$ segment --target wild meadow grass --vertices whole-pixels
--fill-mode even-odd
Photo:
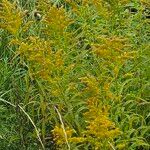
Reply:
[[[1,0],[0,3],[0,150],[85,150],[150,150],[150,100],[150,66],[149,60],[150,56],[150,0],[41,0],[27,0]]]

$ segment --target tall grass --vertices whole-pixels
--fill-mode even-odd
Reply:
[[[149,68],[150,65],[149,60],[150,53],[149,52],[149,13],[150,5],[149,1],[143,0],[127,1],[129,0],[83,0],[79,1],[65,0],[57,0],[29,1],[19,0],[15,1],[1,0],[0,5],[0,109],[0,149],[13,150],[24,149],[30,150],[43,149],[78,150],[82,149],[89,150],[147,150],[150,148],[149,141],[150,143],[149,98]]]

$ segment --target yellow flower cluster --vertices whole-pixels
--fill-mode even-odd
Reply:
[[[0,28],[4,29],[11,33],[11,34],[16,35],[18,32],[22,23],[23,14],[24,14],[20,9],[15,3],[10,3],[10,2],[6,0],[2,0],[2,2],[0,4]]]
[[[92,96],[98,96],[100,93],[99,87],[99,83],[98,82],[94,76],[88,75],[89,76],[80,78],[81,82],[85,84],[86,86],[87,87],[83,90]]]
[[[65,135],[62,127],[55,126],[53,130],[52,131],[53,137],[54,135],[54,140],[59,147],[64,146],[62,145],[66,143],[66,137],[69,143],[79,143],[84,142],[84,138],[80,137],[75,137],[74,138],[73,133],[75,133],[75,130],[71,129],[68,127],[65,128],[66,135]]]
[[[112,13],[113,15],[113,10],[115,10],[116,4],[118,7],[118,5],[122,6],[130,2],[129,0],[120,0],[122,1],[118,0],[113,1],[97,0],[86,0],[78,1],[68,0],[64,0],[72,7],[72,11],[79,15],[80,15],[80,11],[79,9],[83,7],[84,10],[84,7],[92,6],[94,10],[97,10],[95,11],[99,14],[97,15],[104,17],[106,19],[111,18]]]
[[[55,126],[53,130],[52,131],[54,137],[54,141],[56,141],[56,144],[60,146],[61,145],[66,143],[66,142],[65,137],[66,136],[68,136],[66,138],[69,139],[70,139],[72,135],[74,132],[73,130],[69,128],[69,127],[65,129],[66,134],[65,136],[64,132],[62,127]]]
[[[20,41],[22,40],[12,40],[11,44],[16,44],[19,46],[17,51],[18,55],[20,55],[22,59],[27,60],[27,61],[29,65],[29,71],[30,77],[35,78],[39,78],[44,81],[50,84],[51,88],[50,91],[52,96],[58,96],[60,93],[60,88],[58,88],[58,82],[62,80],[61,77],[65,72],[65,69],[67,69],[71,70],[67,67],[69,66],[64,66],[64,55],[62,50],[53,51],[51,47],[51,42],[41,38],[35,37],[28,37],[27,39]]]
[[[99,149],[109,147],[109,141],[111,141],[121,133],[119,129],[115,127],[115,124],[111,121],[109,119],[109,112],[108,114],[109,107],[103,106],[101,105],[100,101],[96,98],[90,98],[87,103],[88,112],[84,113],[86,125],[86,127],[81,134],[81,136],[74,136],[76,132],[68,127],[65,128],[66,135],[65,135],[62,127],[55,126],[53,130],[52,131],[54,138],[55,143],[56,141],[57,146],[62,147],[66,142],[66,138],[69,143],[79,144],[84,142],[89,143],[92,147],[94,149]]]
[[[99,15],[105,17],[106,19],[110,17],[111,13],[111,11],[109,11],[109,6],[107,2],[102,0],[93,0],[93,3],[96,8],[97,11]]]
[[[93,44],[93,52],[99,56],[99,57],[103,58],[117,60],[115,59],[119,56],[118,55],[120,56],[120,53],[122,53],[124,49],[127,45],[125,45],[126,41],[125,39],[121,39],[116,37],[109,38],[101,37],[98,39],[100,40],[100,44]]]
[[[20,57],[27,59],[30,64],[31,68],[30,68],[32,73],[34,73],[34,75],[38,75],[40,77],[44,79],[48,79],[49,75],[50,76],[52,69],[53,67],[54,69],[54,65],[51,60],[52,60],[52,52],[50,44],[50,42],[48,42],[43,39],[41,39],[37,37],[30,37],[22,41],[18,40],[14,40],[11,42],[19,45],[18,53],[22,56]]]
[[[48,2],[40,2],[41,4],[39,7],[41,6],[42,8],[41,13],[43,14],[43,18],[41,22],[43,26],[42,30],[42,34],[46,35],[46,37],[47,37],[53,41],[53,43],[52,45],[56,48],[63,49],[63,46],[70,41],[71,41],[71,35],[67,30],[70,24],[72,24],[73,21],[70,19],[67,13],[63,7],[56,7],[56,6],[51,4]],[[42,5],[42,3],[43,3],[45,4]]]
[[[11,41],[11,45],[12,44],[18,45],[17,55],[20,55],[22,60],[27,60],[28,64],[29,73],[31,78],[35,78],[40,79],[45,82],[49,84],[51,96],[59,96],[61,95],[61,91],[60,86],[63,81],[63,75],[67,75],[74,68],[74,64],[65,64],[66,55],[64,51],[60,49],[56,50],[52,49],[52,42],[50,41],[45,40],[45,39],[34,36],[31,36],[23,40],[14,39]],[[69,86],[68,88],[70,87],[69,83],[65,86]]]
[[[88,101],[88,111],[83,115],[85,115],[85,119],[87,122],[87,129],[84,133],[86,136],[86,140],[90,142],[94,145],[94,147],[102,148],[101,146],[107,145],[109,147],[108,141],[111,140],[112,140],[121,133],[119,129],[115,127],[115,124],[111,121],[109,119],[109,112],[108,114],[109,107],[105,106],[102,105],[97,98],[90,98]],[[106,145],[104,144],[105,142],[106,144]]]
[[[96,54],[97,57],[103,60],[103,63],[100,65],[102,66],[110,69],[110,67],[112,72],[113,70],[114,76],[115,77],[119,76],[118,75],[120,66],[122,66],[127,60],[134,59],[136,56],[136,51],[133,51],[129,50],[130,45],[129,45],[127,40],[122,38],[114,37],[108,38],[104,37],[100,37],[99,40],[100,43],[98,44],[93,44],[93,53]]]
[[[62,7],[58,8],[54,6],[51,6],[49,10],[46,12],[44,20],[43,20],[47,27],[47,30],[46,28],[45,32],[50,35],[55,34],[63,35],[66,32],[64,32],[67,28],[72,22],[72,20],[67,17],[66,14],[65,9]]]
[[[72,11],[79,15],[81,15],[80,12],[80,10],[79,9],[83,7],[84,10],[85,8],[86,7],[90,6],[94,7],[94,9],[99,13],[97,14],[106,18],[108,18],[110,15],[110,11],[108,11],[109,7],[108,8],[108,3],[106,1],[100,0],[83,0],[79,2],[71,0],[66,0],[67,4],[68,2],[72,8]]]

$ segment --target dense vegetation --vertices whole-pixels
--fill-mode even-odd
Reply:
[[[1,0],[0,3],[0,150],[35,150],[39,149],[48,150],[131,150],[150,150],[150,114],[149,110],[150,106],[149,96],[150,86],[150,65],[149,61],[150,55],[150,0],[47,0]]]

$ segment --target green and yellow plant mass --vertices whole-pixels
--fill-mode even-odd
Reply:
[[[0,150],[150,150],[150,145],[150,74],[150,1],[148,0],[0,0]]]

